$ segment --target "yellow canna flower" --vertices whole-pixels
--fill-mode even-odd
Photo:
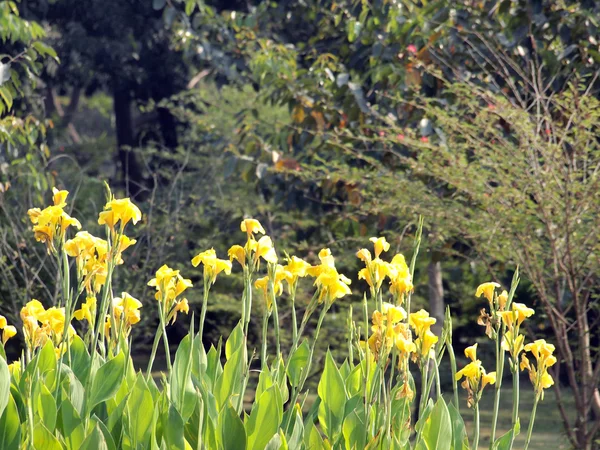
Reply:
[[[515,362],[518,356],[524,348],[524,335],[519,334],[515,337],[512,330],[507,330],[504,335],[501,345],[503,350],[510,352],[513,357]]]
[[[511,305],[511,311],[503,311],[497,312],[503,322],[509,330],[512,330],[519,327],[525,319],[532,316],[535,312],[534,310],[521,303],[513,302]]]
[[[308,269],[312,266],[302,259],[295,256],[291,256],[288,260],[288,263],[282,268],[290,274],[290,278],[287,282],[291,285],[296,282],[298,278],[302,278],[308,276]]]
[[[122,296],[113,298],[113,313],[117,319],[121,315],[124,319],[127,326],[129,326],[138,323],[141,319],[140,313],[139,309],[143,306],[141,302],[126,292],[122,292]]]
[[[505,308],[506,304],[508,300],[508,292],[504,289],[501,294],[496,298],[497,304],[497,309],[502,312]]]
[[[543,389],[547,389],[554,385],[554,381],[552,376],[546,371],[542,373],[540,383],[540,387]]]
[[[7,340],[13,337],[17,334],[17,330],[14,326],[10,325],[8,325],[2,328],[2,343],[6,345]]]
[[[395,344],[398,350],[401,354],[408,355],[412,353],[416,352],[416,347],[414,342],[409,338],[405,337],[401,335],[395,339]]]
[[[463,376],[471,381],[475,380],[476,382],[481,377],[482,371],[481,360],[477,360],[469,363],[462,369],[456,373],[455,377],[458,382]]]
[[[489,384],[493,386],[496,382],[496,372],[489,372],[491,373],[483,374],[481,380],[482,385],[481,389],[486,388],[484,387]]]
[[[78,220],[68,215],[63,209],[66,205],[65,201],[68,191],[58,191],[53,188],[53,199],[54,205],[49,206],[42,210],[39,208],[33,208],[28,211],[29,218],[33,225],[34,238],[39,242],[45,243],[49,253],[55,250],[54,242],[56,238],[63,240],[68,227],[74,226],[80,229],[81,225]]]
[[[467,357],[473,361],[473,362],[476,361],[476,352],[478,344],[476,343],[471,346],[467,347],[464,351],[466,357]]]
[[[14,376],[19,373],[21,372],[21,365],[20,360],[17,360],[7,366],[11,375]]]
[[[399,301],[402,301],[403,295],[412,291],[413,289],[412,279],[409,268],[402,253],[395,255],[390,263],[394,270],[394,274],[391,278],[391,283],[390,292],[397,297]]]
[[[245,219],[241,221],[240,227],[242,232],[246,232],[248,236],[248,239],[252,238],[253,234],[258,233],[262,234],[266,234],[264,229],[258,220],[254,219]]]
[[[367,264],[371,262],[371,254],[369,250],[364,248],[359,250],[356,254],[357,258],[358,258]]]
[[[177,317],[177,313],[180,312],[184,313],[187,315],[189,312],[189,304],[187,299],[183,298],[182,300],[178,301],[173,309],[171,324],[175,322]]]
[[[540,339],[528,344],[524,347],[526,351],[531,352],[538,361],[547,358],[553,354],[555,347],[553,344],[547,343],[544,339]]]
[[[417,345],[416,343],[417,348],[420,347],[420,352],[421,356],[426,357],[434,358],[435,356],[434,352],[432,352],[432,348],[434,344],[438,342],[438,336],[434,335],[428,328],[424,334],[417,339]]]
[[[232,261],[222,260],[217,258],[215,250],[211,248],[211,249],[201,252],[192,259],[192,266],[197,267],[201,262],[204,267],[204,276],[210,283],[214,283],[219,273],[223,271],[228,275],[231,274],[232,265]]]
[[[166,265],[162,265],[157,271],[154,278],[149,281],[148,285],[156,288],[156,292],[155,296],[156,300],[161,301],[165,304],[165,312],[169,311],[171,306],[176,299],[180,295],[188,288],[193,286],[191,280],[183,278],[180,274],[179,270],[175,270]]]
[[[436,319],[434,317],[430,317],[428,311],[422,309],[417,312],[409,314],[409,325],[414,329],[417,336],[422,336],[427,331],[436,323]]]
[[[80,309],[76,310],[73,314],[75,319],[79,321],[87,320],[89,324],[93,324],[96,312],[96,303],[97,305],[96,297],[92,296],[88,296],[85,302],[82,304]]]
[[[390,244],[387,242],[385,237],[371,237],[370,240],[374,245],[374,249],[375,257],[378,258],[382,252],[386,252],[390,249]]]
[[[52,188],[53,196],[53,202],[55,206],[59,206],[62,207],[66,206],[66,199],[69,193],[68,191],[64,190],[59,190],[55,187]]]
[[[400,306],[396,306],[391,304],[387,302],[383,302],[382,307],[382,312],[386,317],[387,321],[395,324],[401,321],[407,317],[407,314],[404,308]]]
[[[246,252],[244,248],[242,246],[238,245],[233,245],[228,251],[228,255],[231,262],[232,262],[235,258],[242,267],[244,267],[246,263]]]
[[[257,242],[252,240],[251,239],[253,249],[255,253],[254,257],[256,262],[261,258],[270,263],[276,264],[278,260],[271,238],[268,236],[262,236]]]
[[[0,329],[1,329],[7,326],[7,320],[4,316],[0,315]]]
[[[495,289],[500,287],[500,284],[493,282],[487,282],[482,284],[477,288],[475,296],[479,298],[483,294],[492,305],[494,298],[494,293]]]
[[[142,215],[140,209],[128,198],[121,199],[113,199],[106,203],[104,207],[104,211],[99,214],[98,225],[107,225],[113,232],[117,223],[120,221],[121,225],[121,230],[131,221],[134,225],[141,220]]]
[[[523,371],[526,369],[530,371],[532,370],[532,368],[528,358],[527,357],[525,353],[522,353],[521,355],[520,370]]]

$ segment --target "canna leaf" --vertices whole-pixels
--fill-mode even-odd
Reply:
[[[170,378],[170,391],[171,399],[181,415],[185,423],[193,413],[196,405],[196,393],[191,379],[192,361],[192,341],[189,333],[181,342],[178,347]]]
[[[21,428],[19,413],[16,403],[12,395],[9,394],[8,400],[0,419],[0,449],[13,450],[18,450],[20,446]]]
[[[54,431],[56,425],[57,413],[57,409],[55,400],[52,394],[42,382],[40,386],[40,391],[37,400],[37,410],[40,415],[41,420],[50,432]]]
[[[62,450],[63,448],[57,438],[46,428],[44,424],[40,422],[35,426],[33,436],[34,446],[36,450]]]
[[[512,428],[506,433],[495,441],[493,448],[495,450],[510,450],[512,447],[513,440],[515,436],[517,436],[520,432],[520,421],[517,421],[514,428]]]
[[[0,358],[0,416],[1,416],[7,405],[9,401],[10,393],[10,383],[11,378],[7,363],[4,358]]]
[[[254,404],[250,415],[245,423],[247,438],[247,448],[250,450],[263,450],[273,435],[277,433],[283,416],[283,404],[280,392],[278,386],[275,384],[263,392],[259,399]]]
[[[247,442],[244,425],[238,414],[231,403],[232,402],[228,402],[221,412],[220,417],[222,444],[224,450],[245,450]]]
[[[432,410],[424,426],[422,434],[423,441],[427,444],[427,448],[439,450],[450,450],[452,439],[452,426],[450,414],[447,406],[441,395]]]
[[[226,359],[229,360],[234,353],[242,347],[244,338],[243,333],[241,320],[237,325],[232,331],[226,343],[225,348]]]
[[[464,422],[460,414],[454,405],[451,402],[448,406],[448,408],[450,415],[452,427],[452,441],[451,450],[461,450],[469,448],[468,437],[466,431]]]
[[[300,384],[302,373],[305,367],[307,366],[310,354],[310,347],[308,341],[305,339],[302,343],[294,352],[291,356],[289,362],[287,372],[288,377],[290,383],[292,387],[296,387]]]
[[[118,390],[123,380],[125,368],[125,354],[121,351],[118,355],[101,366],[95,374],[91,388],[89,406],[90,410],[98,404],[112,397]]]
[[[130,439],[137,445],[147,446],[147,442],[149,442],[149,432],[154,414],[154,405],[151,393],[147,386],[143,375],[138,373],[135,384],[126,402],[126,409],[129,419],[129,431]]]
[[[318,394],[322,402],[319,408],[318,418],[325,434],[329,439],[333,441],[341,429],[344,416],[346,400],[347,400],[344,381],[337,367],[329,350],[328,349],[326,357],[325,366],[318,387]]]
[[[90,357],[85,344],[81,338],[76,334],[70,344],[71,360],[70,367],[75,375],[82,384],[86,383],[89,374],[90,362]]]
[[[242,386],[242,379],[241,374],[243,349],[239,349],[231,355],[230,359],[226,362],[222,373],[216,381],[214,392],[219,409],[233,396],[240,395]]]
[[[85,431],[80,416],[78,412],[71,402],[69,398],[64,398],[59,409],[59,421],[58,428],[63,436],[68,450],[77,450],[80,448],[85,436]]]
[[[108,450],[108,448],[104,436],[97,423],[96,423],[91,432],[85,439],[80,448],[80,450]]]

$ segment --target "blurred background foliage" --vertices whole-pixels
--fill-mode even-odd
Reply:
[[[325,343],[344,357],[348,306],[359,312],[364,285],[355,278],[360,265],[353,254],[375,235],[385,235],[395,251],[410,255],[419,214],[425,218],[425,234],[416,272],[414,306],[428,308],[441,319],[446,305],[452,310],[458,349],[482,338],[482,328],[472,326],[484,304],[473,296],[477,284],[492,278],[507,286],[517,265],[531,260],[517,294],[520,301],[538,307],[530,337],[578,336],[578,326],[552,327],[552,308],[558,306],[567,323],[576,323],[582,313],[570,307],[569,274],[553,271],[557,260],[568,257],[563,247],[553,250],[552,223],[535,216],[538,200],[528,187],[536,179],[527,162],[527,148],[536,148],[533,160],[564,144],[589,163],[571,193],[577,200],[573,208],[565,204],[560,180],[545,200],[549,214],[585,210],[584,216],[570,215],[581,231],[597,229],[598,201],[594,196],[598,120],[593,102],[582,105],[580,97],[598,98],[597,66],[600,61],[597,7],[593,1],[513,0],[478,1],[346,0],[217,1],[205,0],[22,0],[18,2],[1,0],[0,15],[0,312],[16,322],[21,304],[33,297],[52,304],[56,297],[56,271],[30,232],[25,210],[48,203],[50,186],[70,189],[73,213],[91,233],[101,234],[95,218],[104,203],[103,181],[107,180],[117,195],[133,197],[145,214],[136,236],[138,243],[116,275],[116,291],[126,290],[144,302],[142,321],[135,330],[139,349],[151,342],[158,323],[146,281],[166,261],[197,284],[188,297],[196,314],[201,300],[201,272],[189,264],[195,253],[213,246],[223,258],[229,246],[244,240],[238,224],[243,217],[258,217],[275,241],[280,255],[296,254],[315,264],[320,247],[330,247],[342,271],[353,279],[354,298],[335,305],[324,327]],[[597,286],[598,236],[579,239],[583,277],[572,277],[587,296],[584,303],[592,381],[600,377]],[[211,296],[207,318],[208,339],[215,344],[239,318],[240,273],[219,280]],[[575,380],[567,379],[569,365],[556,375],[569,385],[580,382],[587,363],[579,357],[585,342],[570,338]],[[502,206],[503,193],[531,195],[530,209]],[[592,391],[575,427],[594,420]],[[534,124],[546,140],[533,146],[532,129],[516,127],[512,119]],[[486,179],[503,160],[507,185]],[[527,255],[520,254],[516,239],[541,243]],[[310,299],[312,289],[307,280],[297,303],[301,309]],[[543,287],[562,284],[543,301]],[[291,319],[285,307],[280,307],[284,330]],[[512,171],[513,155],[525,168]],[[583,437],[574,434],[570,441],[578,446]],[[256,337],[260,333],[258,321],[252,324]],[[175,328],[173,341],[185,331]],[[580,121],[566,119],[575,111]]]

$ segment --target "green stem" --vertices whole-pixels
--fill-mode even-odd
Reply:
[[[527,435],[524,447],[524,450],[527,450],[530,442],[534,423],[536,414],[537,407],[539,400],[539,396],[536,394],[534,402],[530,420],[528,428]]]
[[[273,312],[274,328],[276,348],[276,360],[278,365],[281,359],[280,336],[279,317],[278,313],[277,300],[273,294]]]
[[[513,367],[513,400],[512,423],[512,427],[514,431],[514,429],[518,420],[519,400],[519,370],[518,365],[515,367]],[[510,448],[512,449],[512,446],[514,442],[515,435],[513,431]]]
[[[295,307],[295,300],[296,294],[297,282],[296,280],[292,289],[291,296],[292,321],[292,340],[294,343],[297,339],[298,334],[297,321],[297,317]]]
[[[208,297],[210,288],[210,283],[206,276],[204,279],[204,285],[203,300],[201,314],[200,319],[199,330],[200,342],[202,342],[204,325],[205,320],[208,301]]]
[[[149,380],[151,376],[151,372],[155,358],[157,350],[158,344],[159,344],[162,333],[162,328],[158,328],[156,331],[150,358],[147,369],[147,381]]]
[[[423,413],[426,404],[426,400],[429,394],[428,383],[428,379],[429,361],[427,360],[422,364],[421,373],[421,389],[422,389],[420,402],[419,405],[419,417]]]
[[[162,301],[159,305],[159,312],[161,328],[162,328],[163,340],[167,365],[168,372],[171,372],[172,368],[168,338],[166,331],[165,317],[165,312],[163,309]]]
[[[262,370],[266,370],[267,366],[267,344],[268,322],[268,312],[265,307],[265,311],[263,315],[262,330],[261,356],[261,366]]]
[[[365,365],[364,388],[365,415],[366,417],[365,422],[368,428],[369,425],[370,405],[368,384],[370,373],[370,350],[368,341],[369,337],[369,323],[368,306],[366,296],[365,294],[363,297],[363,310],[365,326]],[[366,437],[369,439],[369,436]]]
[[[504,366],[505,360],[503,350],[501,347],[501,336],[498,332],[496,342],[496,372],[495,395],[491,428],[491,437],[489,450],[492,450],[495,440],[496,430],[499,411],[499,407]]]
[[[457,384],[456,376],[457,368],[455,354],[451,342],[447,342],[447,346],[449,354],[451,367],[453,387],[453,393],[454,405],[459,412],[459,409],[458,382]]]
[[[474,407],[474,425],[475,429],[474,431],[473,446],[473,450],[477,450],[478,448],[479,441],[480,425],[480,419],[478,402],[476,400]]]

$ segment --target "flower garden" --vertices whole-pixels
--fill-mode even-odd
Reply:
[[[343,326],[348,326],[348,358],[337,362],[329,351],[319,376],[316,400],[308,402],[307,381],[313,367],[315,345],[331,305],[352,294],[349,278],[337,271],[334,257],[327,247],[319,252],[319,263],[313,265],[296,256],[283,255],[256,219],[242,220],[239,244],[230,248],[227,259],[219,259],[213,249],[201,251],[190,264],[203,267],[203,302],[198,324],[185,297],[186,290],[197,289],[180,271],[163,264],[147,284],[155,289],[155,299],[136,299],[133,293],[114,294],[111,279],[136,241],[130,236],[143,213],[128,199],[115,199],[108,189],[108,200],[97,221],[107,232],[103,239],[81,230],[80,222],[66,213],[68,191],[53,190],[53,205],[28,210],[35,237],[56,262],[60,277],[61,303],[53,307],[33,298],[21,307],[22,330],[0,317],[3,345],[20,332],[26,344],[19,359],[7,362],[2,345],[0,363],[0,449],[269,449],[477,449],[480,438],[480,401],[483,396],[494,397],[489,448],[510,450],[518,433],[526,433],[525,450],[533,438],[537,405],[554,381],[547,369],[556,363],[553,345],[542,340],[527,343],[522,328],[534,311],[514,298],[519,279],[518,270],[508,292],[493,282],[481,284],[474,294],[483,301],[479,320],[495,353],[495,366],[484,368],[477,356],[478,344],[468,346],[464,353],[470,362],[458,369],[452,342],[452,321],[448,310],[440,336],[431,331],[436,321],[426,310],[412,311],[413,273],[421,239],[418,232],[409,264],[401,253],[386,259],[390,246],[384,238],[370,238],[374,250],[362,248],[355,254],[364,264],[358,275],[371,289],[363,294],[362,311],[351,311]],[[203,344],[205,316],[211,288],[234,270],[243,272],[244,288],[240,298],[241,318],[227,338],[206,349]],[[149,301],[157,301],[159,321],[147,370],[135,370],[131,356],[135,350],[130,335]],[[507,367],[512,375],[512,428],[502,436],[496,432],[503,374]],[[535,394],[528,430],[520,430],[519,373],[528,372]],[[167,328],[181,319],[190,323],[190,330],[171,357]],[[292,330],[280,328],[278,299],[286,289],[291,301]],[[262,321],[261,348],[252,348],[247,340],[250,320]],[[153,363],[161,344],[166,356],[167,369],[158,382],[152,376]],[[314,291],[308,306],[300,315],[293,304],[299,288]],[[263,317],[252,317],[253,302],[264,302]],[[291,333],[291,347],[285,351],[280,344],[282,333]],[[452,374],[439,373],[441,359],[449,358]],[[474,430],[469,436],[462,417],[473,416]],[[451,377],[453,390],[442,392],[443,377]],[[276,344],[269,347],[266,333],[272,328]],[[306,328],[312,316],[319,317],[314,331]],[[459,388],[467,392],[467,403],[459,403]],[[248,395],[254,399],[250,406],[243,401]]]

